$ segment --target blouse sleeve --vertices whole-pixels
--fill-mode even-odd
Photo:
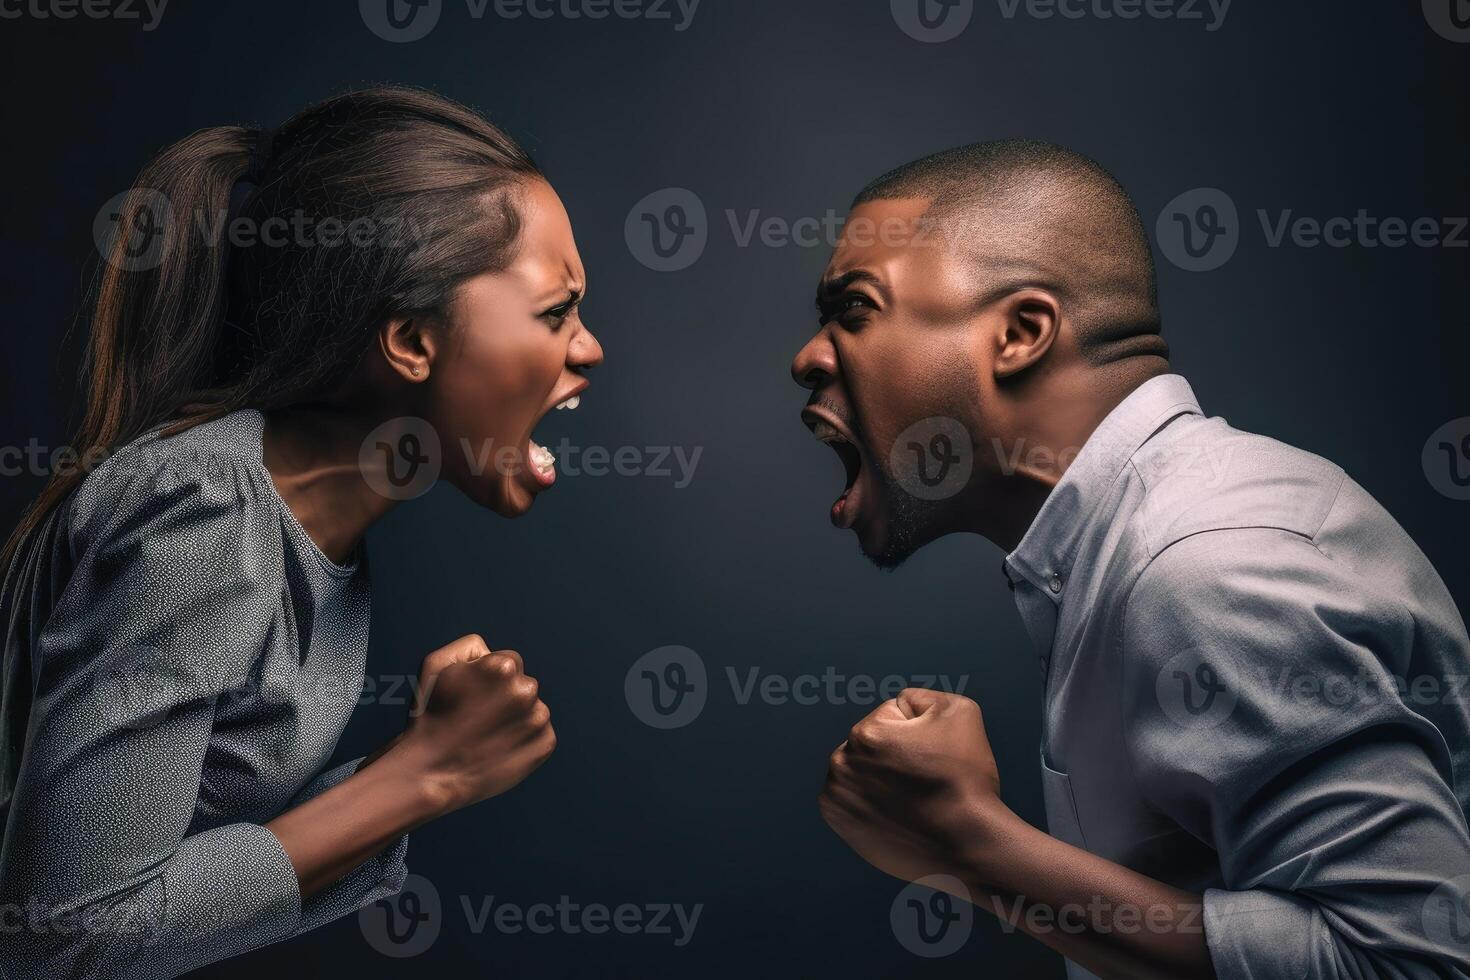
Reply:
[[[266,644],[280,590],[281,539],[270,534],[263,507],[226,474],[178,471],[178,467],[136,465],[126,479],[117,477],[74,516],[70,531],[74,571],[32,647],[34,687],[26,751],[16,781],[0,859],[0,906],[22,921],[5,923],[3,960],[13,979],[62,976],[169,977],[293,935],[303,907],[293,867],[277,838],[261,824],[237,823],[189,834],[218,695],[243,682]]]
[[[384,898],[391,897],[399,892],[407,875],[406,855],[409,837],[405,834],[381,853],[371,858],[336,882],[317,892],[303,902],[299,921],[295,931],[296,935],[311,931]],[[356,773],[364,759],[360,758],[323,772],[296,796],[289,806],[293,808],[337,785]]]

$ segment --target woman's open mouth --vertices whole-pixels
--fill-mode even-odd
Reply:
[[[526,470],[539,489],[546,489],[556,481],[556,456],[554,452],[529,437],[523,454],[527,462]],[[544,420],[553,408],[558,411],[578,409],[580,402],[580,395],[588,386],[585,380],[570,393],[565,395],[550,408],[543,412],[537,424]]]

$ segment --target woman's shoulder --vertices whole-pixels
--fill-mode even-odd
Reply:
[[[119,525],[133,528],[185,514],[195,521],[206,515],[236,516],[260,502],[265,473],[260,454],[261,416],[252,410],[241,410],[165,436],[163,428],[150,431],[114,451],[91,470],[73,495],[68,508],[73,539],[93,539]]]

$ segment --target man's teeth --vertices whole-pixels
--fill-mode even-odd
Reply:
[[[574,410],[580,406],[580,396],[574,396],[555,406],[557,410],[567,409]]]
[[[530,453],[530,459],[533,466],[544,475],[554,471],[556,462],[555,455],[549,450],[538,444],[533,444]]]

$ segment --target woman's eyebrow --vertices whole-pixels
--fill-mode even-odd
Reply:
[[[569,302],[579,302],[583,295],[582,291],[574,286],[558,286],[554,291],[549,291],[541,295],[538,301],[538,305],[559,305]]]

